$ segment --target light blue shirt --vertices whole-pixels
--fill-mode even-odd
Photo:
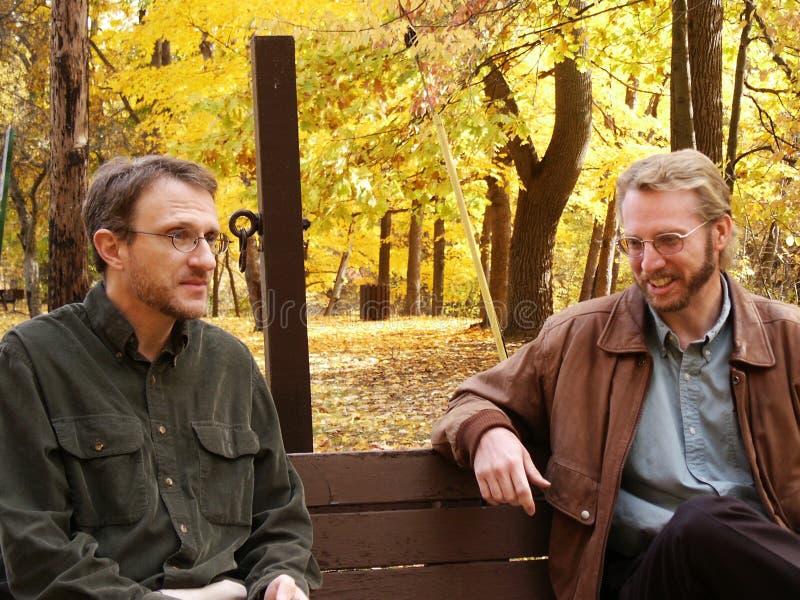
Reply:
[[[668,521],[680,503],[697,495],[733,496],[746,502],[763,514],[743,446],[731,391],[729,358],[732,350],[733,337],[728,286],[723,277],[723,306],[718,320],[702,339],[693,342],[682,352],[677,337],[651,308],[646,337],[647,346],[653,359],[653,372],[637,431],[625,466],[609,539],[609,547],[631,557],[642,550]]]

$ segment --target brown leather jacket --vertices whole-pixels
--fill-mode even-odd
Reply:
[[[529,448],[543,447],[549,457],[544,475],[552,484],[544,496],[554,508],[549,567],[552,584],[558,599],[590,599],[598,597],[605,549],[624,464],[636,428],[653,365],[644,340],[646,302],[635,285],[616,295],[578,304],[548,319],[537,339],[517,351],[510,359],[467,380],[458,388],[444,417],[433,427],[433,448],[468,467],[481,434],[492,426],[505,426],[519,433]],[[740,428],[755,483],[767,514],[782,527],[800,532],[800,308],[753,295],[729,279],[733,309],[734,337],[730,376]]]

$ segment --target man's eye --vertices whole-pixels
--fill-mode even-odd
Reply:
[[[178,230],[172,233],[172,236],[177,240],[184,240],[193,239],[193,234],[189,231],[184,229],[182,230]]]
[[[675,245],[681,242],[681,236],[677,234],[664,234],[656,237],[655,243],[659,246],[664,247],[670,247]]]
[[[641,240],[634,238],[627,238],[626,241],[628,248],[632,250],[641,250],[643,243]]]
[[[208,243],[211,244],[215,243],[219,238],[219,234],[213,233],[209,233],[203,236]]]

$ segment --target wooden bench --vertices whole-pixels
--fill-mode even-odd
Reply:
[[[16,310],[16,301],[25,299],[26,295],[24,289],[0,289],[0,299],[6,312],[8,312],[8,304],[12,304],[12,310]]]
[[[304,482],[307,503],[314,526],[314,553],[324,573],[323,587],[312,595],[315,600],[419,600],[432,599],[483,600],[490,598],[537,600],[553,598],[548,576],[546,555],[550,526],[551,509],[541,498],[537,499],[537,514],[531,519],[518,507],[484,505],[472,472],[458,468],[430,450],[407,451],[295,454],[289,457]]]

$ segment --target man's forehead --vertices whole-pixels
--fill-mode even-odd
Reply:
[[[692,190],[647,190],[631,189],[625,195],[621,209],[622,225],[627,230],[631,225],[641,229],[653,225],[663,231],[674,231],[692,223],[699,215],[697,211],[699,202],[697,194]]]
[[[213,223],[218,229],[218,220],[214,200],[210,193],[201,187],[173,178],[162,177],[155,181],[139,195],[133,209],[132,215],[135,220],[144,219],[149,221],[168,222],[174,225],[192,225]]]

